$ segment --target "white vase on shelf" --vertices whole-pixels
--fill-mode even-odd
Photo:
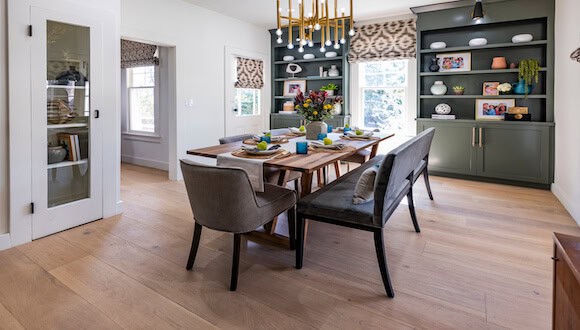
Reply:
[[[445,95],[447,92],[447,86],[442,82],[444,81],[435,81],[433,85],[431,86],[430,90],[433,95]]]
[[[338,77],[340,74],[339,70],[337,69],[336,65],[331,65],[331,67],[328,71],[328,76],[331,77]]]

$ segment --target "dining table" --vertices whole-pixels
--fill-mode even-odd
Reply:
[[[346,147],[340,152],[314,152],[310,151],[306,154],[298,154],[294,152],[285,157],[274,157],[264,161],[263,165],[269,167],[277,168],[281,171],[278,182],[279,185],[285,186],[287,182],[287,178],[289,171],[296,171],[301,173],[301,193],[300,198],[312,193],[312,189],[313,177],[317,172],[330,165],[336,164],[361,150],[371,148],[370,157],[371,159],[377,155],[379,144],[384,141],[394,136],[394,133],[389,133],[381,132],[373,134],[372,138],[350,138],[345,136],[341,133],[335,132],[333,136],[337,142],[343,143]],[[211,146],[186,151],[188,155],[198,156],[212,158],[218,158],[219,155],[231,153],[241,150],[243,146],[248,146],[243,141]],[[275,232],[275,219],[274,225],[272,230],[260,231],[253,232],[253,234],[261,238],[281,244],[288,245],[288,236]],[[290,144],[294,144],[298,141],[307,141],[304,136],[297,136],[291,134],[286,136]],[[283,149],[285,144],[280,144]],[[269,227],[272,228],[271,222]]]

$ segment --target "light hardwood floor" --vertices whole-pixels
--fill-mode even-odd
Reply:
[[[303,270],[294,269],[294,252],[267,243],[244,240],[238,292],[228,292],[232,246],[232,236],[205,229],[193,272],[185,270],[193,229],[192,215],[183,184],[167,180],[164,172],[127,165],[122,166],[122,196],[125,203],[125,214],[76,228],[0,253],[0,328],[13,329],[23,328],[96,329],[119,328],[295,328],[349,329],[358,328],[405,329],[410,328],[441,329],[549,329],[551,320],[552,231],[580,235],[580,230],[550,191],[432,177],[435,201],[428,200],[422,181],[418,181],[415,194],[422,234],[415,234],[406,206],[400,206],[385,228],[388,263],[396,294],[393,300],[385,296],[377,264],[371,233],[311,222]],[[279,221],[280,230],[284,230],[285,221]]]

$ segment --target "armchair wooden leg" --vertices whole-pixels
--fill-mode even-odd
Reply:
[[[432,191],[430,185],[429,177],[427,168],[425,168],[423,172],[423,175],[425,183],[430,200],[434,200],[432,193]]]
[[[296,240],[296,207],[294,206],[288,210],[288,219],[289,241],[289,246],[291,250],[295,250]]]
[[[194,264],[200,240],[200,239],[202,228],[201,224],[195,223],[193,240],[192,243],[188,260],[186,268],[187,270],[191,270]]]
[[[304,240],[305,230],[305,221],[304,217],[300,214],[297,215],[296,222],[296,265],[296,269],[301,269],[303,265]]]
[[[408,205],[413,224],[416,232],[420,234],[420,229],[417,218],[415,210],[413,196],[413,191],[411,186],[407,195],[407,197]]]
[[[241,234],[234,234],[234,247],[232,264],[231,283],[230,287],[230,291],[234,291],[238,288],[237,287],[239,268],[240,254],[241,244]]]
[[[301,184],[300,179],[295,179],[297,180],[294,180],[295,189],[297,194],[297,198],[299,199],[301,195]]]
[[[375,247],[381,275],[386,292],[388,297],[393,298],[394,296],[394,292],[391,284],[390,277],[388,271],[386,257],[384,249],[383,229],[378,229],[374,231],[374,237]]]

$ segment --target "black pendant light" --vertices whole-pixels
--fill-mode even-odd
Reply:
[[[476,0],[476,1],[473,12],[472,13],[472,19],[474,20],[478,20],[484,18],[484,13],[482,4],[482,0]]]

